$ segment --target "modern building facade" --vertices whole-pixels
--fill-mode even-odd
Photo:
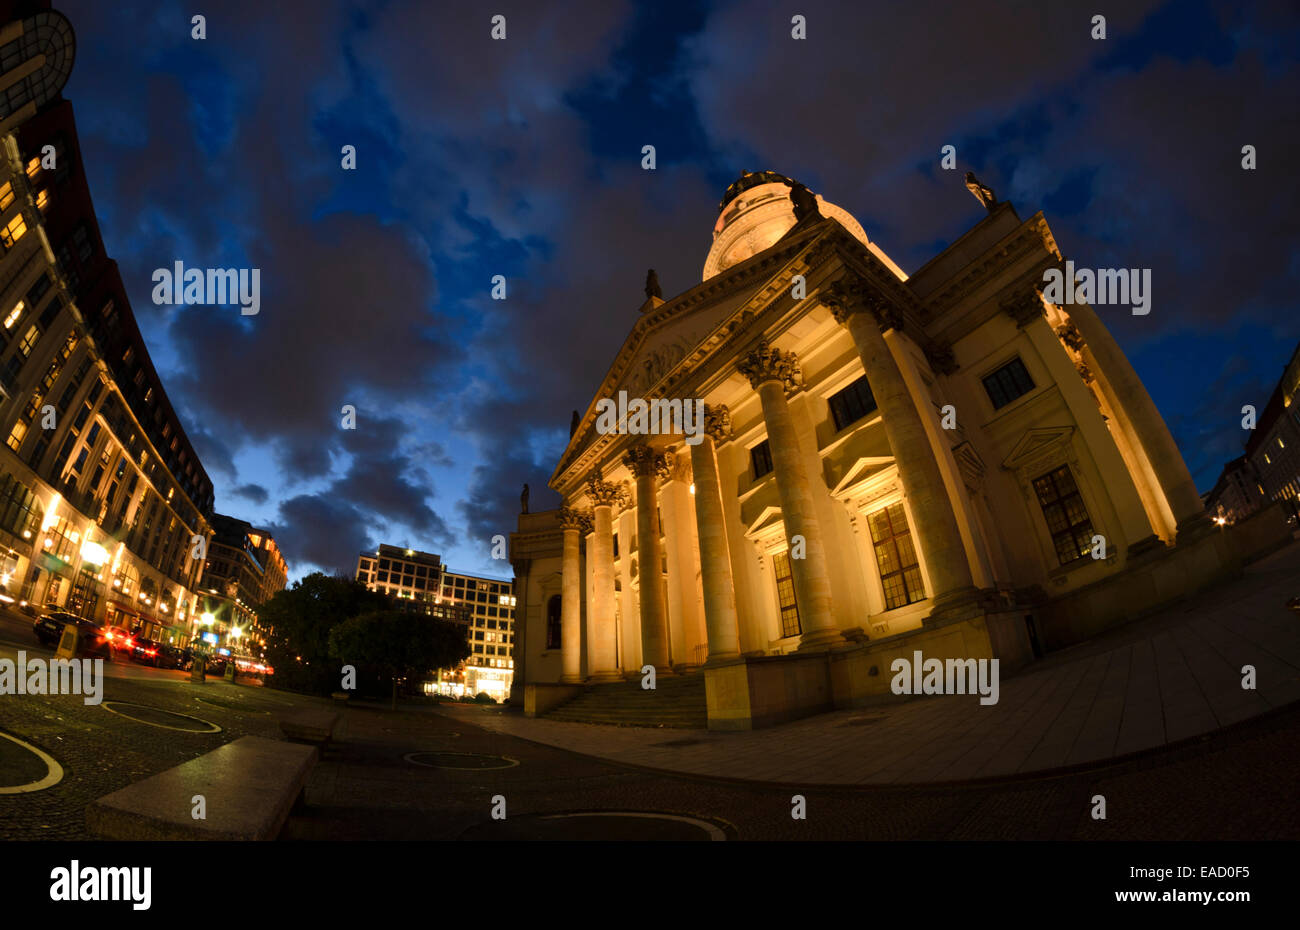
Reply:
[[[549,480],[565,501],[561,510],[522,516],[511,541],[521,619],[516,655],[517,693],[538,713],[566,688],[638,675],[650,664],[662,675],[706,669],[710,727],[743,728],[873,699],[887,692],[894,657],[999,658],[1004,673],[1234,570],[1173,439],[1136,373],[1103,321],[1104,310],[1044,298],[1045,272],[1066,267],[1043,215],[1022,221],[1008,203],[991,204],[989,215],[910,276],[891,260],[848,213],[778,174],[744,174],[725,194],[700,284],[667,301],[650,295]],[[650,432],[630,401],[617,424],[601,413],[619,396],[689,413],[680,428]],[[702,430],[692,429],[689,412],[702,403]]]
[[[264,645],[264,632],[258,622],[258,608],[286,586],[287,580],[287,565],[271,533],[240,519],[215,513],[212,519],[213,534],[205,564],[200,602],[200,621],[205,640],[213,647],[237,649]]]
[[[211,532],[212,486],[166,396],[135,322],[115,263],[106,257],[82,165],[71,106],[57,95],[73,60],[72,30],[59,14],[41,10],[0,29],[0,132],[4,132],[0,174],[0,420],[0,543],[4,552],[5,599],[62,607],[92,619],[141,631],[152,638],[185,644],[191,635],[202,561],[197,555]]]
[[[371,589],[387,594],[400,605],[464,625],[473,654],[457,668],[439,670],[436,680],[428,683],[430,691],[453,696],[486,692],[499,701],[508,696],[513,668],[512,647],[514,599],[510,582],[451,572],[446,569],[438,555],[382,544],[374,553],[362,552],[358,558],[357,578]]]
[[[1274,389],[1249,434],[1244,454],[1226,464],[1214,487],[1207,496],[1207,507],[1220,523],[1232,525],[1275,503],[1294,522],[1300,511],[1300,404],[1296,401],[1300,390],[1300,344],[1297,344]]]
[[[466,607],[470,615],[468,637],[472,652],[462,667],[439,682],[439,692],[455,696],[487,693],[498,701],[505,701],[510,695],[514,672],[515,599],[512,582],[446,571],[443,575],[441,593],[442,601]]]

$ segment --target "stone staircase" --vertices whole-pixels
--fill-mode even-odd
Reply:
[[[707,729],[707,705],[704,674],[696,673],[688,675],[658,678],[656,690],[642,690],[639,679],[590,686],[575,698],[545,715],[546,719],[627,726]]]

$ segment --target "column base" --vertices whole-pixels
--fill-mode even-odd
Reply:
[[[844,642],[844,636],[840,630],[833,628],[811,631],[802,635],[799,645],[795,653],[802,653],[826,651],[831,647]]]
[[[1208,512],[1204,511],[1178,522],[1175,533],[1175,545],[1198,539],[1216,530],[1217,526]]]
[[[980,592],[976,587],[971,585],[949,592],[932,601],[932,611],[923,623],[928,625],[962,618],[980,613]]]
[[[735,664],[741,660],[741,654],[737,651],[735,652],[716,654],[710,654],[704,664],[701,668],[706,669]]]
[[[586,680],[589,682],[610,682],[623,680],[623,673],[616,669],[594,672]]]
[[[581,684],[586,680],[580,675],[562,675],[557,682],[561,684]]]

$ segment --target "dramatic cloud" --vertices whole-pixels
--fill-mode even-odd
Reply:
[[[1082,264],[1152,268],[1155,304],[1148,318],[1116,311],[1106,317],[1168,418],[1203,488],[1240,445],[1239,406],[1263,401],[1296,336],[1289,303],[1299,276],[1295,120],[1297,16],[1286,4],[1134,3],[1106,11],[1108,39],[1091,39],[1093,7],[1077,2],[960,6],[931,0],[894,5],[801,4],[809,39],[790,39],[791,8],[768,2],[719,2],[682,8],[622,2],[504,4],[509,38],[495,43],[481,4],[320,0],[306,16],[301,5],[233,0],[208,13],[208,40],[190,39],[190,9],[177,2],[65,0],[80,43],[68,94],[77,111],[87,169],[109,252],[117,258],[163,380],[217,489],[217,509],[273,516],[295,577],[314,566],[351,571],[358,550],[394,540],[437,551],[461,570],[507,573],[488,556],[490,537],[513,529],[525,481],[534,511],[559,503],[545,484],[567,439],[570,410],[585,407],[637,318],[646,268],[655,267],[669,297],[698,283],[721,191],[745,168],[786,172],[852,212],[904,269],[916,268],[984,215],[959,178],[970,167],[1027,216],[1042,208],[1063,249]],[[193,267],[260,267],[262,310],[152,306],[150,272],[178,259]],[[960,171],[939,170],[939,148],[956,145]],[[1257,146],[1259,171],[1240,170],[1241,145]],[[641,147],[656,146],[658,169],[641,170]],[[356,171],[342,170],[342,146],[356,147]],[[506,278],[507,300],[489,296],[494,275]]]

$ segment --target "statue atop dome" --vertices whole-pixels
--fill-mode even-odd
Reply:
[[[816,197],[806,186],[798,182],[792,182],[789,196],[792,203],[796,224],[809,220],[816,220],[822,218]]]
[[[981,183],[972,172],[968,171],[965,176],[965,185],[970,191],[981,203],[989,213],[993,213],[993,208],[998,202],[992,189]]]
[[[662,299],[663,295],[657,274],[654,269],[648,269],[644,290],[647,298],[657,298]]]

